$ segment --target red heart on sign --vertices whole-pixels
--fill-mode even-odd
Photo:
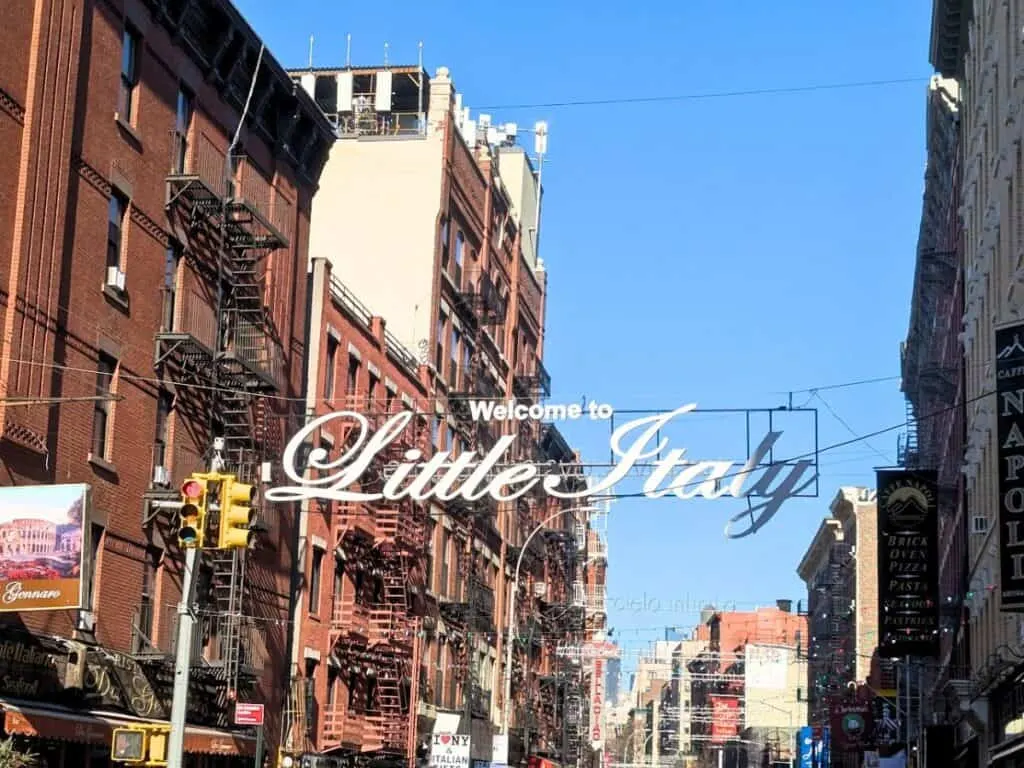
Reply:
[[[446,745],[450,742],[451,738],[450,735],[441,735],[441,742]]]

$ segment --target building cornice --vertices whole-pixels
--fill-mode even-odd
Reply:
[[[809,547],[802,558],[797,568],[797,574],[806,583],[810,582],[817,570],[817,565],[823,560],[828,548],[832,543],[842,540],[843,535],[841,522],[833,518],[826,518],[821,523]]]
[[[258,56],[263,42],[230,0],[142,0],[154,19],[191,59],[223,101],[240,115],[244,111]],[[334,128],[310,96],[294,83],[277,60],[264,48],[259,72],[246,119],[248,129],[263,140],[277,155],[286,159],[304,181],[315,187],[335,137]]]

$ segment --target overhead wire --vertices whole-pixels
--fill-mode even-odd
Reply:
[[[927,82],[927,77],[905,77],[897,78],[841,82],[792,86],[766,87],[716,91],[700,93],[666,94],[654,96],[620,97],[611,97],[599,99],[583,99],[528,103],[483,105],[476,109],[483,110],[547,109],[592,106],[650,104],[656,104],[756,96],[820,92],[889,86],[914,83],[922,84]]]

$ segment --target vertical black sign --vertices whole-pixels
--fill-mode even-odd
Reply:
[[[937,498],[937,472],[921,470],[881,470],[877,472],[878,546],[879,656],[887,658],[910,656],[937,656],[939,645],[938,519]]]
[[[1024,497],[1024,343],[1020,340],[1024,334],[1024,323],[997,329],[995,333],[997,405],[996,409],[999,506],[999,522],[1001,606],[1003,611],[1014,612],[1024,611]]]

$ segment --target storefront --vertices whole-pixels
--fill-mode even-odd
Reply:
[[[65,638],[37,635],[18,628],[5,627],[0,638],[0,733],[14,737],[40,756],[44,768],[108,768],[113,728],[142,723],[168,723],[173,683],[173,661],[155,660],[145,663],[123,653],[71,641]],[[185,736],[185,749],[189,768],[226,768],[244,765],[251,768],[255,752],[255,738],[250,731],[234,731],[226,728],[231,708],[225,703],[223,682],[195,675],[192,682],[188,703],[188,725]]]
[[[989,697],[991,716],[992,736],[987,765],[993,768],[1024,768],[1024,665],[1017,665],[1005,675],[1004,680],[995,687]]]
[[[32,752],[40,755],[40,768],[108,768],[113,729],[148,721],[110,712],[97,711],[83,712],[19,701],[0,700],[1,729],[5,736],[14,736]],[[248,768],[255,754],[255,739],[247,735],[234,734],[216,729],[191,726],[186,728],[184,743],[187,765],[191,768],[232,768],[244,761]]]

